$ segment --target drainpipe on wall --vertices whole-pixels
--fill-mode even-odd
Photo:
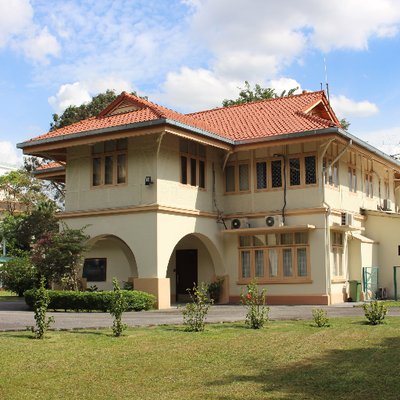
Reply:
[[[325,218],[325,269],[326,285],[327,293],[331,294],[330,293],[330,244],[329,217],[331,213],[331,208],[329,204],[325,200],[325,182],[324,184],[325,176],[325,171],[323,167],[323,159],[327,151],[329,146],[335,139],[333,138],[326,143],[322,145],[323,147],[318,161],[321,174],[321,182],[320,186],[322,194],[322,206],[326,207]]]
[[[379,208],[382,209],[382,205],[381,192],[381,178],[377,172],[373,170],[372,173],[377,177],[378,181],[378,187],[379,203]]]
[[[224,171],[227,163],[230,156],[233,152],[234,151],[228,151],[226,155],[225,156],[223,164],[222,171]]]
[[[326,143],[321,154],[320,158],[320,162],[322,174],[321,186],[323,193],[322,200],[322,204],[327,207],[327,211],[325,214],[325,226],[326,246],[326,250],[325,252],[326,256],[325,261],[326,259],[326,274],[328,293],[331,293],[331,281],[330,274],[331,270],[330,259],[330,236],[329,217],[331,213],[331,209],[330,205],[326,202],[325,198],[324,175],[323,163],[323,159],[329,146],[334,139],[332,139],[327,143]],[[350,140],[344,148],[332,162],[331,167],[345,154],[347,150],[352,144],[352,140]]]

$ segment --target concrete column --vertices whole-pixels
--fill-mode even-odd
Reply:
[[[166,309],[170,308],[171,304],[170,285],[170,278],[134,278],[133,282],[134,284],[134,289],[152,294],[156,297],[156,309]]]

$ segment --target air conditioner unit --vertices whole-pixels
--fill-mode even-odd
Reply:
[[[341,225],[344,225],[349,226],[354,225],[354,216],[352,213],[344,212],[341,215]]]
[[[250,226],[250,225],[247,218],[236,218],[231,220],[231,229],[249,228]]]
[[[383,202],[383,210],[387,211],[391,211],[392,209],[392,203],[390,199],[384,199]]]
[[[284,225],[282,215],[273,215],[269,216],[266,216],[265,218],[265,222],[268,227],[280,227]]]

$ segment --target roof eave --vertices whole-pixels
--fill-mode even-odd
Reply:
[[[120,132],[126,130],[137,129],[158,126],[166,124],[179,128],[185,129],[190,131],[207,137],[216,140],[232,145],[234,145],[235,141],[218,135],[203,129],[197,128],[171,119],[161,118],[160,119],[140,122],[98,129],[75,133],[52,137],[28,141],[17,144],[17,148],[23,149],[39,145],[54,143],[60,142],[60,143],[75,139],[107,134],[113,132]]]

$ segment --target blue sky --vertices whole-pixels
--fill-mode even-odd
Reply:
[[[331,102],[338,116],[347,118],[352,123],[349,131],[390,154],[400,154],[400,2],[393,0],[339,0],[328,2],[312,0],[139,0],[9,0],[0,2],[0,164],[16,165],[22,156],[15,148],[16,143],[47,132],[54,112],[60,113],[70,104],[80,104],[108,88],[121,92],[134,90],[153,101],[182,112],[194,111],[220,106],[223,99],[236,97],[245,80],[274,88],[279,91],[297,86],[306,90],[318,90],[328,77]]]

